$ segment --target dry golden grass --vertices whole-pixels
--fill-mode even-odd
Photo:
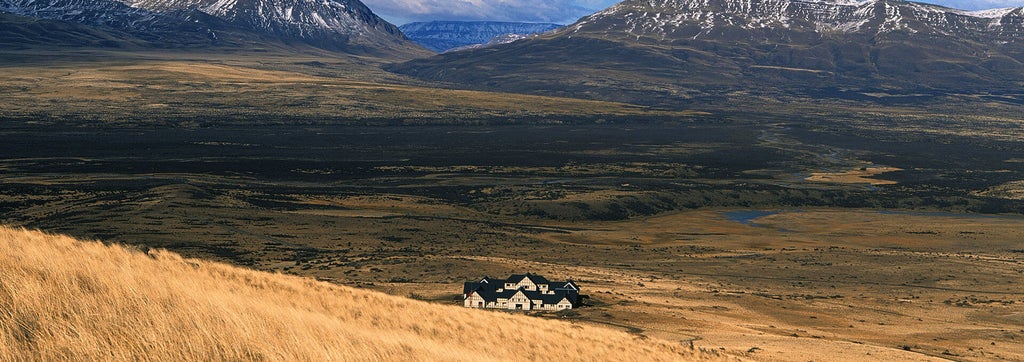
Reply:
[[[462,123],[496,117],[506,119],[559,119],[591,115],[685,117],[703,113],[663,111],[621,103],[501,93],[440,89],[421,86],[397,84],[396,79],[374,74],[383,72],[373,67],[337,65],[321,68],[293,64],[267,68],[258,61],[149,59],[135,60],[5,66],[0,74],[0,93],[9,95],[0,99],[0,117],[36,119],[79,119],[130,124],[234,121],[250,124],[254,122],[330,122],[403,119],[409,122]],[[355,70],[337,70],[345,67],[363,69],[371,75],[358,74]]]
[[[897,184],[895,181],[871,178],[885,173],[903,170],[895,167],[866,167],[866,168],[841,172],[817,172],[806,178],[807,181],[848,184],[892,185]]]
[[[222,264],[186,259],[167,251],[140,252],[121,247],[5,227],[0,228],[0,360],[173,360],[177,361],[254,360],[320,361],[325,360],[632,360],[702,360],[736,358],[648,339],[639,339],[625,333],[602,328],[500,313],[436,305],[289,276],[246,270]]]

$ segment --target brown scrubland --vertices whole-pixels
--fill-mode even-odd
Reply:
[[[433,304],[296,277],[249,270],[223,264],[184,258],[164,250],[143,250],[0,226],[0,342],[0,360],[174,360],[181,361],[248,360],[314,361],[331,360],[626,360],[726,360],[734,357],[593,326]]]

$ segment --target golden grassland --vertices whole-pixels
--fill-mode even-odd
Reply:
[[[805,179],[806,181],[837,183],[862,184],[879,185],[893,185],[898,183],[894,181],[874,178],[873,177],[889,172],[900,171],[903,169],[892,167],[863,167],[865,168],[840,172],[815,172]]]
[[[734,358],[652,339],[643,339],[609,329],[502,313],[436,305],[296,277],[248,270],[217,263],[184,258],[165,250],[139,250],[0,226],[0,342],[0,360],[176,360],[181,361],[248,360],[316,361],[327,360],[635,360],[722,360]]]
[[[316,57],[281,59],[272,57],[248,58],[244,56],[212,55],[208,57],[185,58],[155,53],[151,58],[89,58],[76,62],[7,64],[0,73],[0,92],[6,95],[0,102],[0,116],[16,118],[52,119],[82,119],[112,123],[206,122],[243,121],[249,124],[264,122],[327,122],[373,120],[424,120],[432,122],[468,122],[488,118],[555,118],[586,115],[627,116],[631,115],[690,116],[696,112],[668,112],[622,103],[501,93],[441,89],[427,86],[384,72],[372,64],[358,64],[349,59]]]

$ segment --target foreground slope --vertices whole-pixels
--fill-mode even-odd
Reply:
[[[508,314],[440,306],[300,278],[241,269],[221,264],[183,258],[170,252],[151,250],[146,254],[120,247],[4,227],[0,229],[0,335],[0,358],[17,360],[346,360],[482,360],[512,357],[522,360],[602,360],[642,356],[652,360],[724,359],[677,345],[638,339],[622,332]]]
[[[836,1],[767,0],[763,1],[723,0],[627,0],[546,36],[492,48],[446,54],[432,58],[416,60],[391,68],[397,72],[471,87],[575,96],[634,102],[670,104],[689,99],[729,96],[739,93],[770,96],[832,97],[849,98],[877,97],[881,94],[918,95],[974,93],[1018,93],[1024,80],[1024,53],[1020,44],[1024,33],[1024,8],[972,12],[900,0]]]

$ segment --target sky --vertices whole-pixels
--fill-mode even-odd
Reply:
[[[477,20],[531,22],[548,22],[562,24],[570,24],[582,17],[598,11],[618,2],[614,0],[363,0],[373,11],[390,22],[399,25],[415,21],[454,20],[468,21]],[[927,2],[965,10],[976,10],[1007,7],[1017,7],[1024,6],[1024,0],[917,0],[923,2]]]

